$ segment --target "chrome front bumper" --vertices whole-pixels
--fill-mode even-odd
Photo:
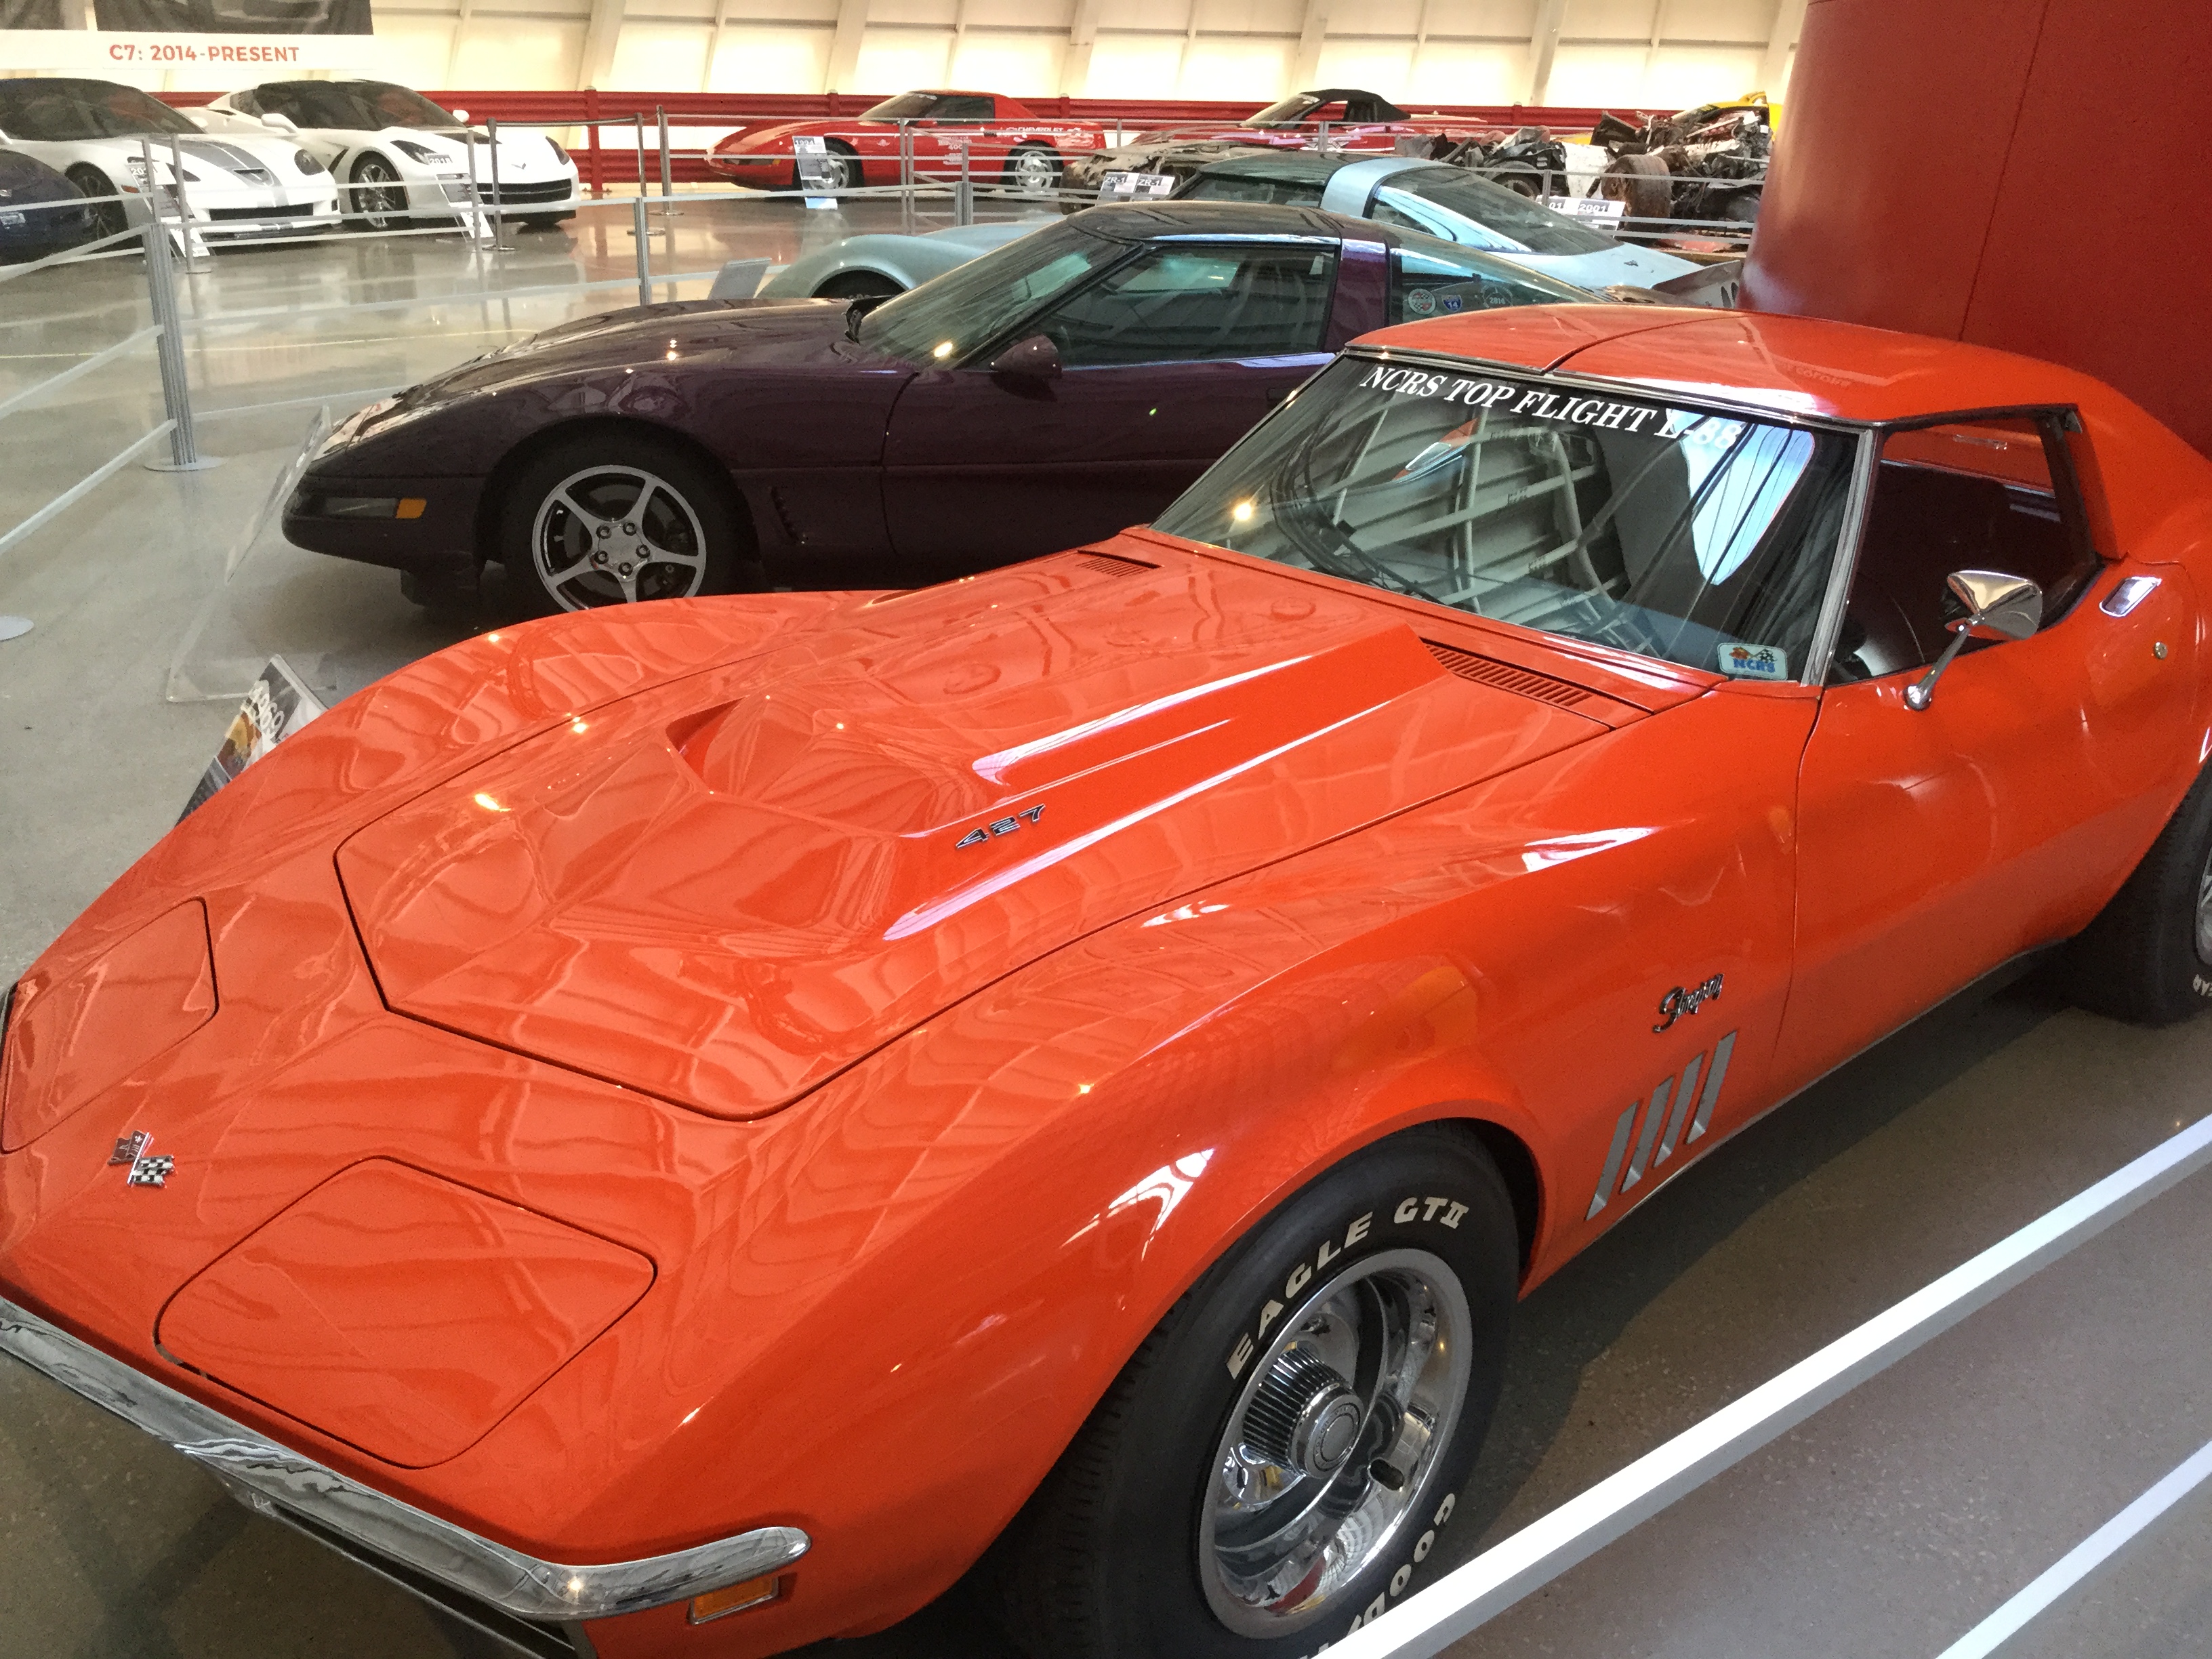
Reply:
[[[641,1611],[778,1571],[799,1560],[811,1546],[806,1532],[792,1527],[766,1527],[667,1554],[622,1562],[568,1565],[524,1555],[367,1486],[256,1433],[0,1297],[0,1350],[206,1468],[242,1503],[311,1533],[334,1534],[333,1547],[354,1547],[520,1619],[566,1625]]]

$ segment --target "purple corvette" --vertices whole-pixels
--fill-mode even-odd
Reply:
[[[1349,338],[1393,322],[1489,307],[1593,301],[1600,297],[1427,236],[1301,208],[1206,202],[1110,206],[1080,211],[890,301],[705,301],[629,309],[569,323],[456,368],[350,417],[317,454],[284,512],[285,535],[301,548],[398,568],[409,595],[428,604],[471,590],[486,562],[500,562],[528,601],[544,611],[760,587],[911,586],[1054,550],[1147,520]]]

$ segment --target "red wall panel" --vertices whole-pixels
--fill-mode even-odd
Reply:
[[[2200,0],[1813,0],[1800,44],[1784,131],[1745,280],[1747,304],[1972,341],[2063,362],[2118,385],[2208,453],[2212,453],[2212,239],[2192,205],[2212,178],[2212,6]]]

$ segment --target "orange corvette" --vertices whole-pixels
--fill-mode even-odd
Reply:
[[[180,826],[97,902],[15,989],[0,1100],[0,1347],[194,1457],[244,1499],[537,1654],[763,1656],[896,1621],[981,1562],[1018,1642],[1050,1659],[1283,1659],[1315,1653],[1424,1581],[1491,1414],[1514,1299],[1747,1122],[1963,986],[2052,945],[2090,1004],[2148,1022],[2180,1018],[2212,995],[2212,719],[2203,666],[2212,466],[2103,385],[2022,358],[1800,319],[1568,306],[1431,320],[1368,337],[1255,428],[1150,529],[909,594],[745,596],[587,611],[486,635],[414,665],[317,720]]]

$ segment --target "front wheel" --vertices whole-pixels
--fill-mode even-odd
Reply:
[[[2072,1000],[2093,1011],[2150,1027],[2174,1024],[2212,1005],[2212,770],[2201,775],[2144,859],[2099,917],[2069,946],[2062,963]]]
[[[1003,176],[1006,183],[1026,194],[1042,194],[1057,187],[1062,169],[1060,159],[1054,150],[1042,146],[1028,146],[1017,149],[1008,157]]]
[[[377,233],[392,229],[405,218],[408,209],[408,191],[392,163],[377,155],[362,156],[351,171],[350,196],[356,227]]]
[[[532,609],[543,613],[731,592],[752,585],[751,548],[727,482],[677,446],[648,434],[609,432],[583,435],[546,451],[526,465],[506,493],[500,520],[500,556]]]
[[[1428,1127],[1402,1133],[1342,1164],[1279,1208],[1200,1281],[1149,1337],[996,1551],[993,1565],[1009,1631],[1032,1659],[1299,1659],[1394,1605],[1428,1574],[1496,1402],[1517,1279],[1517,1229],[1502,1177],[1480,1145],[1454,1129]]]
[[[120,199],[101,201],[89,210],[93,217],[94,240],[119,234],[129,227],[125,206]],[[69,169],[65,177],[86,198],[116,198],[119,192],[104,173],[87,163]]]

